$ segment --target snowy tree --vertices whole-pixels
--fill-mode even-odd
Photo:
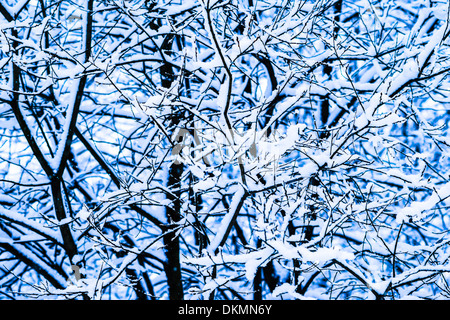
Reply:
[[[81,299],[398,299],[405,298],[440,299],[450,297],[449,175],[448,109],[450,9],[449,2],[417,0],[305,0],[196,0],[186,1],[106,0],[7,0],[0,3],[0,292],[2,298]]]

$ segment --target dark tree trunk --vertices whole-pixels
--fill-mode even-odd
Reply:
[[[183,173],[183,164],[175,162],[170,166],[167,186],[170,190],[174,190],[171,194],[167,194],[166,198],[172,201],[171,205],[166,206],[166,214],[168,222],[167,229],[163,238],[167,260],[164,265],[164,269],[167,278],[169,295],[169,300],[183,300],[184,297],[182,281],[180,261],[180,246],[179,239],[176,233],[176,224],[181,218],[181,204],[180,197],[181,193],[180,188],[181,177]],[[165,63],[160,67],[161,83],[162,87],[166,88],[170,88],[175,78],[174,72],[172,67],[169,63]],[[174,39],[173,35],[167,36],[162,44],[162,49],[166,51],[170,50]],[[179,115],[174,109],[169,120],[173,129],[179,124]]]

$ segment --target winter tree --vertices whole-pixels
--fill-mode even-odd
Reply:
[[[411,0],[192,0],[188,1],[102,0],[5,0],[0,3],[0,290],[1,299],[246,299],[444,299],[450,297],[449,139],[450,3],[443,1]]]

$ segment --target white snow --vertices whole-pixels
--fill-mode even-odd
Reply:
[[[407,221],[411,218],[414,220],[418,220],[422,219],[426,211],[430,210],[436,207],[437,204],[443,200],[450,198],[450,181],[439,188],[434,190],[432,194],[426,200],[420,201],[414,201],[407,206],[398,210],[396,216],[397,223],[401,223]]]
[[[233,197],[230,205],[228,211],[222,220],[218,229],[207,250],[212,253],[217,249],[222,241],[226,235],[227,230],[230,226],[230,224],[234,218],[237,213],[236,211],[239,203],[245,195],[245,189],[240,185],[235,193]]]

